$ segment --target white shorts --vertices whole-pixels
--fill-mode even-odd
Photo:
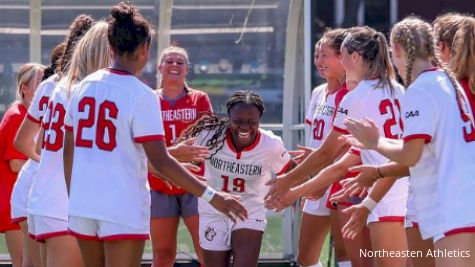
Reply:
[[[328,188],[323,196],[319,199],[315,200],[309,199],[305,199],[304,207],[303,208],[303,212],[311,215],[318,216],[330,216],[330,209],[326,206],[330,192],[330,188]]]
[[[409,193],[406,208],[405,227],[405,228],[418,227],[418,223],[416,219],[416,212],[414,208],[413,199],[413,194]]]
[[[105,221],[81,217],[73,216],[69,216],[69,230],[72,235],[80,239],[87,240],[103,241],[120,240],[128,240],[132,239],[137,240],[145,240],[149,239],[149,227],[144,227],[141,229],[121,224]]]
[[[475,233],[475,223],[471,223],[462,227],[453,229],[441,234],[438,234],[433,237],[433,243],[435,243],[440,240],[448,236],[449,236],[461,233]]]
[[[229,218],[219,215],[214,216],[210,215],[200,215],[199,220],[199,235],[200,245],[204,250],[221,251],[227,251],[231,249],[231,235],[232,231],[240,229],[249,229],[264,232],[268,221],[264,218],[249,218],[245,221],[238,221],[237,223],[233,223]]]
[[[28,198],[29,192],[34,176],[36,175],[39,164],[35,160],[29,159],[23,166],[19,173],[12,192],[11,199],[11,215],[12,221],[17,222],[25,221],[28,215],[27,211],[28,205]]]
[[[404,199],[396,200],[391,202],[385,203],[378,203],[371,213],[369,215],[367,220],[367,224],[374,222],[399,222],[404,223],[406,212],[406,206],[407,198],[402,198]]]
[[[46,239],[54,237],[66,235],[70,234],[68,228],[68,221],[62,220],[61,219],[44,216],[28,214],[28,230],[30,237],[40,242],[44,242]]]

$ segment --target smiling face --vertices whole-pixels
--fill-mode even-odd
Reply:
[[[315,46],[314,59],[314,65],[317,69],[319,74],[322,78],[325,78],[324,67],[324,66],[322,63],[321,52],[320,43],[317,43]]]
[[[334,78],[338,79],[342,77],[345,73],[341,63],[341,57],[340,53],[339,53],[333,49],[325,42],[323,42],[320,49],[322,64],[324,68],[324,73],[326,78]]]
[[[165,55],[162,60],[158,68],[163,77],[163,82],[177,82],[184,83],[186,75],[188,72],[188,62],[186,58],[183,54],[176,52],[172,52]]]
[[[229,128],[233,142],[237,150],[239,151],[251,145],[255,141],[258,131],[260,122],[261,114],[259,110],[255,105],[251,104],[242,103],[238,103],[229,110],[230,123]]]

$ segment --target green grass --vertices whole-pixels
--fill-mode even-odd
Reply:
[[[282,234],[282,228],[281,230],[282,222],[280,216],[270,216],[268,219],[267,229],[264,235],[261,248],[261,258],[282,258],[283,245]],[[183,224],[180,224],[178,238],[178,258],[182,258],[186,259],[190,257],[190,255],[194,255],[194,250],[190,235]],[[326,266],[328,255],[328,237],[321,252],[321,261],[324,266]],[[0,234],[0,254],[8,254],[3,234]],[[145,249],[145,254],[151,254],[152,250],[150,241],[147,241]]]

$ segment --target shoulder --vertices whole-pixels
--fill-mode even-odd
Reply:
[[[314,88],[311,94],[311,97],[312,99],[320,95],[321,94],[326,92],[327,84],[328,83],[323,83],[325,84],[322,84]]]
[[[6,112],[3,117],[2,122],[8,124],[12,122],[19,121],[21,122],[26,113],[26,108],[22,105],[18,103],[14,103]]]
[[[276,135],[271,131],[269,130],[259,129],[260,133],[261,142],[267,146],[267,145],[270,146],[283,145],[283,142],[281,137]]]

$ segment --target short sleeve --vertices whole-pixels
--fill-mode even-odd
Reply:
[[[334,121],[333,128],[334,130],[343,134],[347,134],[349,133],[346,128],[344,124],[345,119],[350,118],[358,119],[362,119],[366,114],[361,103],[359,103],[358,99],[355,93],[351,92],[344,96],[338,108]]]
[[[134,107],[131,112],[132,132],[133,137],[135,142],[139,142],[139,143],[156,140],[165,140],[165,135],[164,131],[162,118],[161,113],[161,108],[160,104],[159,99],[151,90],[150,93],[143,94],[137,101]]]
[[[30,120],[36,123],[41,123],[47,108],[49,98],[48,96],[44,96],[44,90],[48,85],[47,81],[43,83],[41,83],[36,91],[28,109],[28,111],[26,117]]]
[[[311,98],[307,111],[305,118],[305,122],[306,124],[311,126],[312,124],[313,116],[315,112],[316,104],[316,99],[318,95],[318,87],[313,90]]]
[[[425,91],[416,87],[414,87],[409,89],[403,97],[401,106],[402,110],[403,126],[404,126],[403,137],[404,142],[414,139],[424,139],[427,144],[431,141],[436,129],[435,124],[436,117],[438,112],[432,97]]]
[[[4,160],[8,161],[9,160],[18,159],[25,160],[29,159],[25,155],[18,151],[13,145],[15,137],[22,122],[23,116],[17,115],[15,115],[10,117],[7,124],[5,129],[7,132],[6,137],[6,141],[5,143],[6,147],[4,156]]]
[[[273,141],[273,145],[274,149],[271,162],[272,162],[272,172],[278,175],[280,175],[286,172],[289,167],[291,158],[281,139],[279,138],[281,137],[276,137]]]

